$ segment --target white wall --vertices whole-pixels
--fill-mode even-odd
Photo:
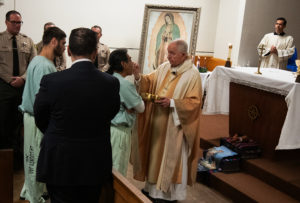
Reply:
[[[226,59],[228,55],[228,44],[229,42],[233,44],[233,48],[231,58],[234,66],[251,66],[256,67],[258,63],[258,55],[256,49],[257,46],[264,34],[269,33],[274,31],[274,25],[277,17],[285,17],[288,22],[286,30],[285,28],[286,33],[293,36],[296,47],[300,50],[300,25],[299,27],[300,17],[299,12],[300,4],[300,0],[224,0],[220,0],[220,4],[217,31],[214,50],[214,56],[218,58]]]
[[[247,63],[248,60],[251,66],[257,67],[258,61],[258,55],[256,49],[258,44],[266,33],[274,32],[274,28],[275,22],[277,17],[285,17],[287,20],[287,26],[285,30],[286,33],[294,37],[294,41],[298,51],[298,58],[300,58],[300,17],[299,13],[300,5],[300,1],[298,0],[247,0],[245,10],[244,23],[242,31],[242,35],[239,53],[239,58],[238,63],[242,65]]]
[[[14,1],[12,0],[4,0],[4,5],[0,6],[0,32],[4,31],[5,30],[6,30],[5,20],[5,16],[7,12],[8,11],[14,9]]]
[[[169,5],[191,7],[201,7],[199,27],[197,44],[196,48],[197,54],[205,54],[214,51],[215,37],[219,6],[219,0],[188,0],[184,1],[180,0],[132,0],[128,1],[118,0],[87,0],[83,1],[65,0],[53,0],[49,1],[43,0],[15,0],[16,4],[15,9],[21,13],[24,21],[21,32],[31,37],[35,43],[39,42],[42,36],[44,23],[50,21],[54,22],[57,26],[64,30],[68,36],[72,29],[79,27],[90,27],[95,24],[101,25],[103,31],[103,35],[101,41],[112,48],[116,48],[120,47],[131,48],[129,52],[133,59],[137,62],[143,21],[144,9],[145,4],[150,4]],[[15,8],[12,0],[5,0],[4,6],[0,7],[0,30],[6,30],[5,22],[5,13],[10,10]]]
[[[230,42],[233,46],[231,58],[233,65],[236,65],[238,60],[238,56],[241,36],[241,32],[243,24],[244,12],[246,0],[221,0],[220,3],[218,22],[214,50],[214,57],[218,58],[227,59],[228,55],[228,45]]]
[[[74,28],[81,26],[90,27],[96,23],[103,27],[103,36],[101,41],[112,48],[120,47],[133,48],[128,51],[136,62],[138,58],[138,52],[140,41],[144,9],[145,4],[151,4],[168,5],[192,7],[201,7],[196,54],[201,55],[213,55],[216,57],[226,59],[228,54],[228,43],[233,43],[232,57],[233,65],[245,66],[249,62],[249,66],[257,66],[258,56],[257,57],[256,47],[264,34],[273,31],[275,19],[280,16],[286,17],[288,21],[286,32],[294,37],[295,44],[300,53],[300,28],[299,24],[300,20],[299,10],[300,6],[300,0],[192,0],[132,0],[128,1],[116,0],[105,1],[103,0],[87,0],[83,1],[63,0],[4,0],[4,5],[0,7],[0,31],[6,30],[5,17],[6,12],[15,8],[22,13],[24,23],[21,31],[31,37],[36,43],[41,40],[43,29],[43,24],[49,21],[53,21],[69,35],[70,31]]]

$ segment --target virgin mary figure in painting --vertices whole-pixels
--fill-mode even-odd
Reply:
[[[160,29],[157,35],[155,54],[155,62],[153,68],[154,69],[155,69],[161,64],[166,61],[167,61],[167,48],[170,42],[176,39],[180,38],[180,30],[178,26],[174,22],[174,17],[172,13],[166,13],[164,17],[165,21],[165,23]]]

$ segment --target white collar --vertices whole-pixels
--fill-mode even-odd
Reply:
[[[83,59],[78,59],[74,61],[71,65],[72,66],[76,63],[84,61],[88,61],[92,62],[90,59],[86,58],[81,58]]]

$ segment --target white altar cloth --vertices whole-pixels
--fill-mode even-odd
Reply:
[[[295,84],[294,86],[285,99],[288,106],[288,110],[284,124],[281,133],[279,143],[276,148],[277,150],[282,149],[299,149],[300,147],[300,94],[300,84]]]
[[[230,82],[235,82],[240,84],[244,84],[248,86],[272,92],[286,96],[293,87],[295,83],[295,75],[291,72],[278,69],[268,68],[261,68],[262,75],[254,74],[257,70],[257,68],[245,67],[230,68],[226,68],[221,66],[217,66],[206,81],[205,88],[206,86],[206,96],[203,108],[202,113],[207,115],[220,114],[229,114],[229,88]]]
[[[257,70],[257,68],[249,67],[240,67],[226,68],[221,66],[217,66],[207,79],[205,84],[206,96],[203,107],[202,114],[208,115],[221,114],[229,115],[229,96],[230,82],[234,82],[252,87],[287,96],[292,89],[295,85],[295,75],[291,72],[278,69],[268,68],[261,68],[262,75],[254,74]],[[298,125],[289,122],[295,122],[300,121],[300,109],[298,108],[296,113],[293,113],[293,116],[297,116],[297,118],[286,118],[284,125],[283,130],[286,128],[289,128],[285,137],[281,138],[277,149],[291,149],[300,148],[300,146],[294,146],[295,141],[289,137],[298,137],[298,144],[300,141],[300,131],[295,129],[290,129],[290,126]],[[291,104],[295,102],[292,98],[294,96],[289,96]],[[288,112],[292,106],[297,104],[288,105]],[[281,144],[281,141],[288,142],[289,144],[285,143]],[[297,102],[300,106],[300,101]],[[299,92],[300,95],[300,89]]]
[[[200,73],[201,80],[202,86],[202,94],[203,96],[204,92],[206,81],[209,76],[211,73],[209,70],[208,72],[202,73]]]

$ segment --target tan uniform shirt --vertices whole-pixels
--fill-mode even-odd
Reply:
[[[97,68],[102,71],[104,72],[108,70],[109,66],[108,61],[110,53],[110,51],[107,45],[100,43],[98,43],[98,56],[97,54],[98,60],[98,66]]]
[[[13,71],[13,56],[12,39],[13,35],[6,31],[0,33],[0,78],[4,80],[5,82],[9,83],[12,81]],[[26,77],[26,71],[29,63],[34,56],[36,56],[36,52],[34,44],[31,38],[27,37],[26,35],[19,33],[16,37],[18,50],[19,66],[19,74],[25,81]]]
[[[61,55],[63,56],[58,56],[54,58],[54,60],[55,66],[58,71],[65,70],[66,68],[66,56],[65,52]],[[37,54],[40,54],[41,51],[43,46],[43,42],[41,40],[39,43],[34,46],[36,46]]]

